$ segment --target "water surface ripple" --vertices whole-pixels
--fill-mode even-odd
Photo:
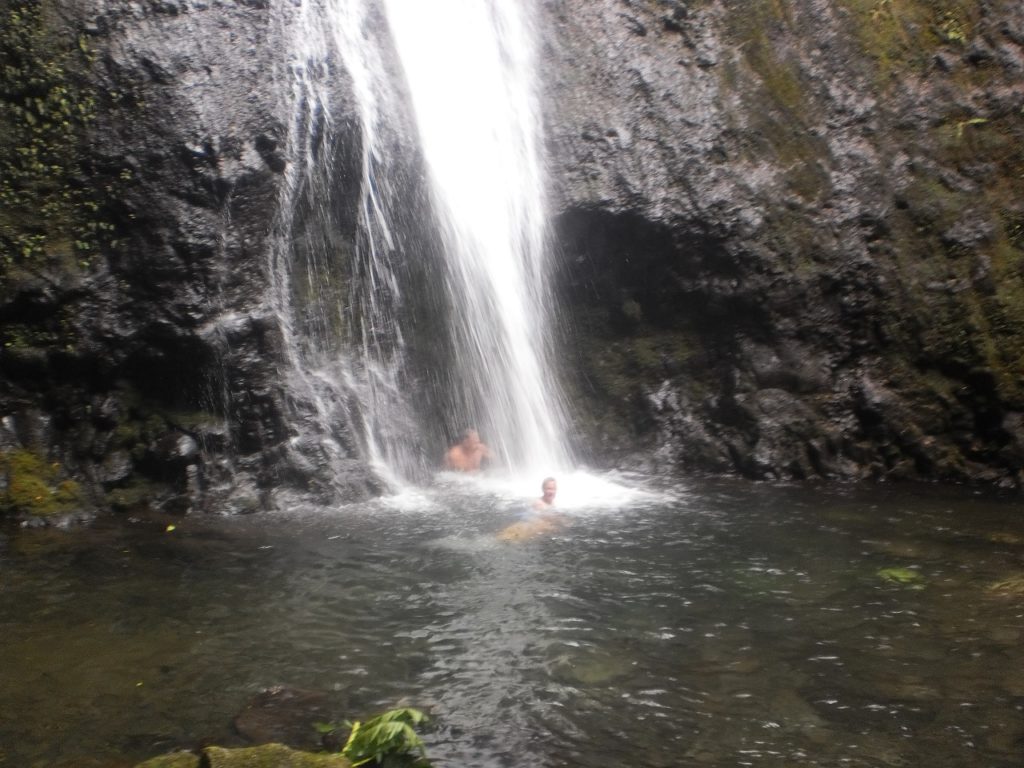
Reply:
[[[0,766],[114,765],[201,742],[238,743],[229,721],[259,689],[280,684],[325,691],[340,718],[365,715],[403,701],[430,710],[429,752],[439,766],[964,766],[1019,767],[1024,756],[1024,526],[1017,501],[943,488],[829,490],[722,482],[565,504],[570,526],[530,540],[505,544],[495,534],[522,516],[527,502],[504,487],[442,479],[410,498],[269,516],[105,521],[86,531],[10,530],[0,546]]]

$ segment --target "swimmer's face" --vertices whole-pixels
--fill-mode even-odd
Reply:
[[[479,434],[474,430],[468,430],[464,435],[462,441],[463,447],[467,449],[475,449],[480,443]]]
[[[553,480],[545,481],[542,486],[543,499],[545,503],[551,504],[555,497],[557,490],[557,483]]]

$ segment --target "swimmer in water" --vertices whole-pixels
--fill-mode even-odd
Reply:
[[[533,509],[539,511],[550,509],[554,506],[554,502],[557,491],[557,481],[552,477],[547,477],[542,482],[542,496],[533,502]]]
[[[564,517],[553,512],[555,496],[557,492],[557,481],[551,476],[542,481],[542,496],[534,501],[531,506],[534,513],[527,519],[509,525],[498,534],[498,538],[503,541],[520,541],[533,538],[542,534],[557,531],[567,525]]]
[[[452,446],[447,452],[444,459],[445,469],[470,473],[477,472],[481,469],[484,461],[492,458],[491,450],[481,441],[478,432],[470,427],[461,433],[459,441]]]

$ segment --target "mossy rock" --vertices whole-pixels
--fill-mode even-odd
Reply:
[[[39,517],[49,517],[73,512],[81,508],[84,502],[80,485],[73,480],[61,477],[62,469],[59,463],[49,462],[39,454],[26,450],[16,450],[0,454],[0,473],[6,477],[6,487],[0,495],[0,510]]]
[[[316,754],[297,751],[280,744],[268,744],[250,748],[228,749],[217,747],[209,747],[204,750],[202,766],[212,768],[351,768],[351,762],[338,754]]]
[[[136,768],[200,768],[200,757],[190,752],[186,752],[182,751],[154,758],[138,765]]]
[[[932,56],[942,48],[958,52],[973,34],[978,20],[977,4],[963,0],[903,0],[897,3],[886,0],[844,0],[841,4],[851,12],[855,35],[865,53],[875,61],[880,85],[905,74],[923,72]]]
[[[126,486],[112,489],[106,493],[106,500],[111,509],[117,512],[134,512],[148,508],[151,502],[167,492],[167,488],[149,481],[133,478]]]
[[[113,226],[100,212],[105,184],[84,168],[83,153],[100,94],[88,77],[96,60],[83,29],[70,29],[57,4],[35,0],[11,0],[0,13],[0,45],[6,65],[0,69],[0,264],[8,269],[0,272],[0,287],[15,274],[17,267],[29,266],[28,274],[36,274],[42,269],[77,272],[87,267],[89,256],[111,240]],[[79,180],[83,175],[92,175],[92,183],[83,185]]]
[[[909,568],[897,567],[879,569],[876,574],[880,579],[888,583],[902,585],[917,589],[923,589],[923,576],[919,573]]]
[[[1019,598],[1024,597],[1024,574],[1020,574],[1010,578],[991,584],[987,588],[990,593],[997,595]]]
[[[987,539],[991,542],[999,544],[1020,545],[1024,544],[1024,536],[1005,532],[995,532],[988,535]]]
[[[232,749],[217,747],[209,747],[203,750],[202,757],[189,752],[177,752],[151,759],[137,765],[136,768],[351,768],[351,762],[338,754],[317,754],[293,750],[281,744],[268,744],[255,747]]]

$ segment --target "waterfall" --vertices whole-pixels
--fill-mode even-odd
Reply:
[[[540,115],[533,68],[534,47],[524,3],[449,0],[427,3],[415,0],[386,0],[389,20],[412,99],[417,128],[430,175],[446,256],[457,362],[456,380],[467,425],[477,425],[512,467],[549,473],[567,461],[561,440],[563,426],[556,388],[552,385],[550,341],[545,331],[552,313],[545,261],[545,208]]]
[[[544,475],[566,465],[561,401],[552,371],[549,325],[552,315],[545,256],[546,235],[541,123],[533,79],[533,46],[524,4],[458,0],[306,0],[289,15],[294,40],[290,64],[292,115],[286,188],[271,260],[273,311],[280,319],[286,350],[286,379],[299,435],[315,434],[321,453],[344,455],[346,436],[384,478],[396,486],[436,468],[448,437],[462,427],[476,427],[503,465]],[[357,178],[342,178],[332,140],[359,136]],[[337,78],[348,78],[350,104],[338,98]],[[346,226],[345,204],[355,199],[354,226]]]

